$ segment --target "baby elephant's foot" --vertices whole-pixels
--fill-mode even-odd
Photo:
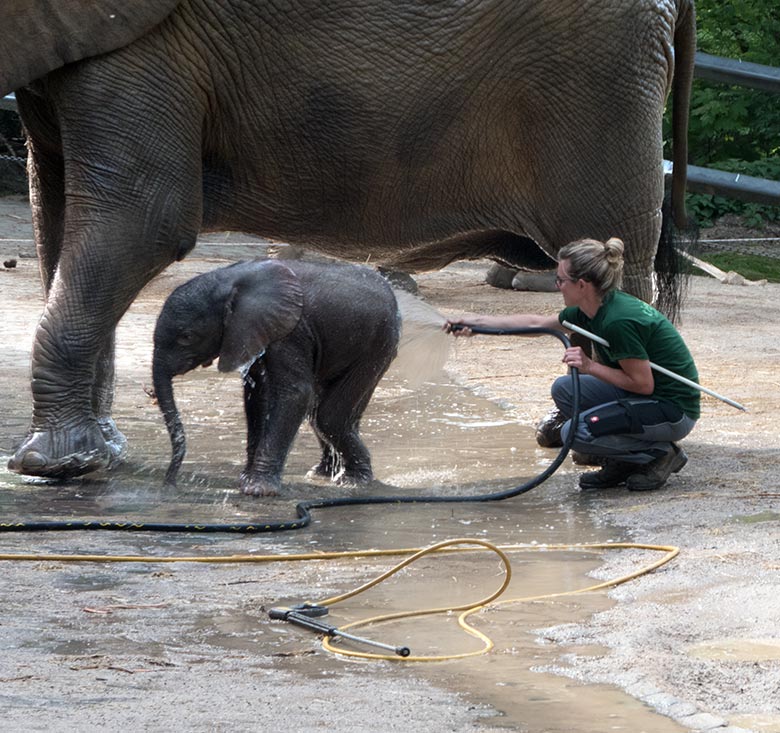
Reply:
[[[336,484],[340,486],[351,487],[357,487],[364,486],[370,483],[374,480],[373,472],[369,469],[362,469],[349,471],[345,470],[341,472],[333,479]]]
[[[243,472],[240,479],[239,488],[244,494],[257,497],[270,497],[279,495],[281,487],[281,483],[279,479],[273,478],[266,476],[256,476],[247,472]]]
[[[319,464],[312,466],[306,474],[306,478],[311,480],[324,479],[329,481],[335,479],[340,470],[331,463],[320,462]]]

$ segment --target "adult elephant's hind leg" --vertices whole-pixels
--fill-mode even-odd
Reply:
[[[626,246],[622,289],[649,303],[653,303],[656,298],[656,288],[654,278],[654,260],[658,245],[661,228],[661,213],[659,209],[624,224],[617,235],[623,239]]]

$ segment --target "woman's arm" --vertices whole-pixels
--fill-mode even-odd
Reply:
[[[452,318],[448,320],[444,327],[446,331],[458,335],[472,335],[471,327],[482,327],[500,329],[535,328],[544,328],[565,331],[559,321],[557,315],[547,316],[532,314],[510,314],[508,315],[475,315]],[[451,326],[460,326],[461,328],[454,330]]]
[[[634,358],[619,360],[620,369],[613,368],[592,360],[586,356],[580,347],[571,347],[565,351],[563,362],[568,366],[577,368],[583,374],[588,374],[616,387],[636,394],[649,395],[654,392],[654,379],[649,360]]]

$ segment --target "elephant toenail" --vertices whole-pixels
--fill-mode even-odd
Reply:
[[[21,462],[21,469],[32,469],[44,467],[47,463],[46,459],[43,455],[36,451],[29,451],[24,456]]]

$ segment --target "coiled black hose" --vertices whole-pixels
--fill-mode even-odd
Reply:
[[[285,521],[217,524],[213,523],[157,523],[122,521],[80,520],[0,522],[0,532],[16,532],[98,530],[161,532],[238,533],[251,534],[302,529],[311,523],[311,510],[316,509],[350,506],[391,504],[456,503],[501,501],[526,493],[542,483],[554,473],[562,463],[570,448],[575,431],[571,429],[556,458],[543,472],[521,485],[504,491],[466,496],[371,496],[318,499],[300,502],[296,507],[297,520]],[[554,335],[568,348],[570,344],[568,337],[561,331],[537,327],[506,329],[479,327],[469,327],[474,334],[493,335]],[[575,368],[571,368],[573,404],[572,424],[577,424],[580,408],[579,371]]]

